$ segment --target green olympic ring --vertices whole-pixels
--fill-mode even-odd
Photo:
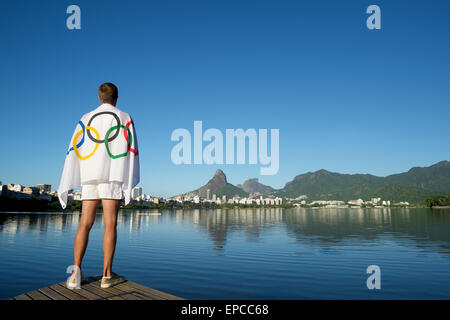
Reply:
[[[106,133],[105,138],[105,142],[104,142],[109,156],[113,159],[117,159],[118,158],[127,156],[128,152],[128,148],[124,153],[116,155],[114,155],[110,152],[109,147],[109,143],[108,139],[111,132],[114,130],[118,129],[118,125],[111,127]],[[132,144],[132,137],[131,132],[129,128],[123,125],[120,125],[121,128],[126,129],[128,133],[129,139],[128,143],[129,145],[128,147],[130,148]]]

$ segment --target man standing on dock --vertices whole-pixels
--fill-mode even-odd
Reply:
[[[100,86],[98,91],[101,104],[98,108],[84,115],[78,123],[69,145],[58,191],[58,195],[62,208],[66,208],[68,192],[77,187],[82,187],[82,214],[74,245],[74,264],[75,268],[67,283],[69,289],[80,288],[82,276],[81,268],[82,260],[88,244],[89,232],[95,220],[96,212],[100,199],[102,200],[105,229],[103,240],[104,261],[101,288],[107,288],[122,282],[124,278],[112,272],[112,264],[116,243],[116,228],[118,211],[123,197],[126,205],[130,202],[132,188],[139,183],[139,162],[137,141],[134,123],[129,114],[119,110],[116,106],[118,98],[118,89],[113,83],[105,83]]]

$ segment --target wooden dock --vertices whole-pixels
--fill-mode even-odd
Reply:
[[[87,278],[82,282],[81,289],[67,289],[65,281],[54,285],[19,295],[7,300],[184,300],[184,299],[128,280],[122,283],[106,289],[101,289],[100,284],[101,276]]]

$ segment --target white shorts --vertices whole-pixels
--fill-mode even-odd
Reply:
[[[109,183],[89,184],[82,185],[82,195],[81,200],[105,199],[122,199],[123,197],[122,184],[118,182],[107,182]]]

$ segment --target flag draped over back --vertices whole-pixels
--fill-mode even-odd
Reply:
[[[132,188],[138,184],[140,179],[139,168],[138,146],[135,127],[130,115],[109,104],[103,104],[96,109],[84,115],[77,124],[68,148],[58,191],[59,200],[63,209],[67,206],[67,192],[84,184],[89,184],[113,182],[121,182],[126,204],[130,202]]]

